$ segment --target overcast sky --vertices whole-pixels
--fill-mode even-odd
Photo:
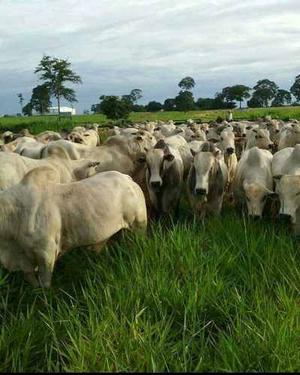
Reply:
[[[89,108],[103,94],[127,94],[134,88],[142,88],[144,95],[143,102],[174,97],[178,91],[177,84],[182,77],[190,75],[196,80],[195,98],[210,96],[227,85],[242,84],[253,86],[258,79],[267,78],[274,80],[283,88],[289,88],[300,70],[300,0],[114,0],[0,0],[0,114],[19,112],[17,93],[22,92],[27,102],[30,98],[31,90],[39,82],[33,72],[43,54],[70,59],[74,69],[82,78],[83,84],[75,88],[79,102],[74,105],[79,112]]]

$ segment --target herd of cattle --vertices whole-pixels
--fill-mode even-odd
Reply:
[[[181,197],[186,194],[194,213],[202,218],[210,214],[220,214],[224,199],[238,207],[245,204],[249,216],[259,218],[269,206],[266,201],[277,202],[278,212],[271,211],[273,216],[290,219],[296,234],[300,233],[300,122],[294,120],[287,122],[266,118],[255,122],[246,121],[215,123],[196,123],[191,120],[184,124],[176,125],[172,122],[144,122],[125,129],[116,127],[107,131],[108,138],[101,144],[97,124],[58,133],[49,130],[33,137],[26,129],[17,134],[7,131],[3,133],[0,158],[0,263],[10,271],[22,270],[27,280],[34,286],[49,287],[56,258],[72,248],[84,246],[97,251],[116,233],[122,229],[146,230],[148,218],[156,218],[161,215],[176,215]]]

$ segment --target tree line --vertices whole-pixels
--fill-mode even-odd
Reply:
[[[156,101],[151,101],[145,105],[137,104],[143,95],[142,90],[137,88],[130,91],[130,93],[122,96],[110,95],[100,95],[99,103],[91,105],[91,112],[104,114],[111,119],[127,118],[132,111],[139,112],[145,111],[152,112],[164,110],[165,111],[188,111],[198,109],[232,109],[238,106],[241,108],[243,101],[247,100],[247,106],[255,108],[272,106],[299,105],[300,101],[300,73],[296,78],[289,91],[281,88],[273,81],[266,79],[259,80],[253,88],[241,84],[225,87],[212,98],[201,98],[195,99],[192,91],[196,85],[195,80],[191,77],[184,77],[178,84],[180,90],[174,98],[166,98],[163,103]],[[73,84],[83,83],[81,77],[72,70],[70,61],[44,55],[39,64],[35,69],[34,73],[39,75],[39,78],[42,83],[33,88],[30,101],[23,107],[24,98],[22,93],[17,94],[23,115],[32,115],[33,110],[41,114],[47,113],[52,103],[51,98],[56,99],[59,115],[62,98],[71,103],[77,101],[74,89],[66,86],[67,81]],[[293,96],[295,100],[293,103]]]
[[[240,84],[230,86],[223,88],[221,92],[217,92],[213,98],[200,98],[195,101],[192,91],[196,84],[192,77],[184,77],[178,84],[180,90],[175,98],[167,98],[163,103],[156,101],[151,101],[145,105],[140,105],[136,103],[142,96],[142,89],[133,89],[129,95],[117,96],[108,96],[102,95],[98,104],[92,105],[91,110],[94,113],[103,113],[109,118],[113,119],[124,118],[128,117],[129,113],[133,111],[138,112],[149,111],[147,112],[166,111],[188,111],[197,109],[201,110],[220,109],[232,109],[237,107],[242,108],[242,102],[247,99],[247,106],[253,108],[267,107],[271,106],[275,107],[289,105],[299,105],[300,99],[300,75],[298,75],[289,91],[281,88],[273,81],[266,79],[259,80],[253,88]],[[139,93],[138,97],[134,96],[135,91]],[[294,95],[296,100],[292,103]]]

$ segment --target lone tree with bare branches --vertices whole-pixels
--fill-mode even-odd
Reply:
[[[35,73],[40,73],[40,78],[49,89],[50,94],[56,98],[58,107],[58,114],[60,115],[61,98],[66,99],[69,103],[77,102],[75,91],[74,89],[66,87],[65,84],[66,82],[70,82],[74,84],[82,83],[81,77],[71,70],[71,64],[68,60],[52,57],[45,55],[41,60],[39,64],[35,70]]]

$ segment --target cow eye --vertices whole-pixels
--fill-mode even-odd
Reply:
[[[246,196],[246,200],[249,202],[250,202],[250,198],[249,200],[248,196]]]
[[[221,137],[221,141],[223,141],[223,137]]]

